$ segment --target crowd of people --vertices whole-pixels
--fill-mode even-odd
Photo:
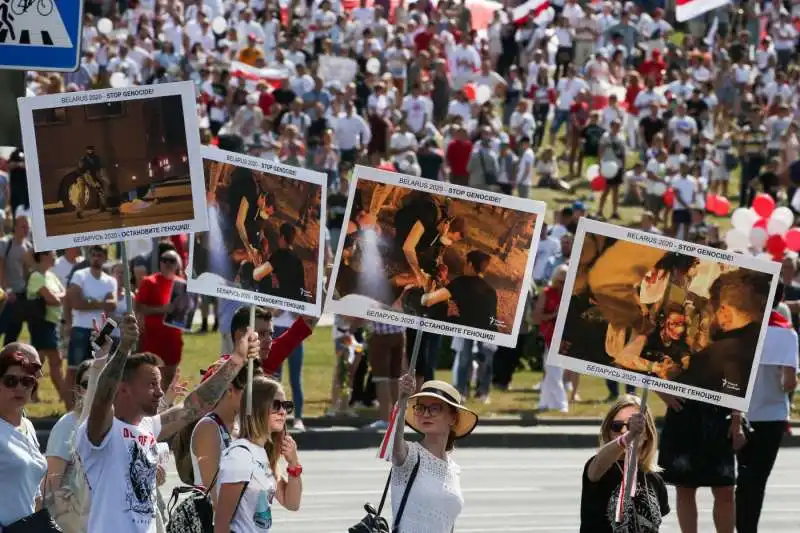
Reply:
[[[335,317],[335,366],[330,415],[374,400],[363,386],[371,367],[380,416],[371,429],[387,429],[392,405],[410,397],[406,421],[426,438],[407,446],[400,430],[393,451],[392,506],[396,518],[405,487],[428,483],[429,499],[410,493],[400,526],[402,533],[451,531],[464,503],[450,449],[474,428],[478,418],[462,404],[472,391],[479,401],[488,401],[491,387],[507,388],[526,346],[537,336],[549,346],[579,218],[590,217],[621,223],[626,212],[638,212],[635,228],[717,247],[726,247],[717,225],[733,201],[749,207],[758,191],[798,212],[799,152],[796,1],[734,1],[678,27],[662,2],[551,0],[535,11],[505,3],[488,9],[453,0],[243,2],[216,0],[86,0],[81,67],[74,73],[28,73],[28,95],[193,80],[203,142],[212,145],[327,173],[329,180],[327,226],[331,250],[344,230],[349,174],[357,163],[533,199],[546,190],[571,199],[542,230],[525,319],[516,349],[425,333],[415,377],[406,375],[413,330]],[[11,215],[0,255],[4,307],[0,315],[0,400],[2,487],[16,487],[0,504],[0,526],[10,533],[40,524],[42,504],[65,531],[153,531],[168,519],[158,493],[170,448],[184,483],[208,487],[217,531],[269,531],[273,501],[297,511],[302,500],[302,465],[286,425],[289,414],[293,430],[303,431],[303,344],[316,322],[287,312],[257,314],[254,332],[248,329],[248,310],[234,302],[203,298],[201,331],[219,330],[221,359],[208,368],[200,385],[186,396],[179,374],[184,331],[164,325],[173,281],[188,262],[188,236],[129,243],[132,294],[126,293],[123,267],[105,247],[33,252],[24,153],[15,149],[0,176],[0,207]],[[615,400],[601,428],[602,446],[583,474],[582,531],[656,531],[669,506],[664,481],[677,487],[676,511],[683,533],[697,532],[696,488],[712,486],[716,531],[756,532],[764,488],[786,426],[796,381],[800,291],[797,254],[787,251],[767,340],[771,356],[762,361],[749,414],[663,396],[668,408],[660,451],[652,417],[610,380],[608,401]],[[52,430],[44,456],[23,408],[35,400],[43,363],[68,412]],[[634,512],[612,528],[624,448],[642,442]],[[580,398],[578,374],[546,367],[539,409],[565,411]],[[252,356],[263,361],[253,386],[253,417],[243,418],[244,363]],[[432,380],[447,342],[455,356],[453,385]],[[107,317],[120,326],[104,346],[92,345]],[[680,439],[685,424],[703,429],[703,439]],[[282,362],[288,361],[291,401],[280,384]],[[25,322],[33,346],[17,342]],[[728,208],[711,208],[709,197],[723,197]],[[353,397],[339,401],[349,387]]]

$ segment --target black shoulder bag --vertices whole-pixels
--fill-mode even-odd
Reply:
[[[390,487],[392,474],[390,470],[377,511],[370,503],[365,504],[364,508],[367,514],[359,523],[349,528],[348,533],[390,533],[390,529],[387,521],[381,514]],[[412,471],[408,482],[405,488],[397,514],[393,519],[393,524],[391,529],[391,533],[397,533],[410,491],[418,472],[420,465],[421,457],[418,457],[417,461]]]

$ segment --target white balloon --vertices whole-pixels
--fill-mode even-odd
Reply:
[[[769,220],[767,224],[767,231],[769,235],[782,235],[786,233],[790,228],[792,224],[786,224],[786,221],[780,218],[776,219],[773,215]]]
[[[594,164],[590,166],[589,166],[586,171],[586,176],[587,180],[591,181],[592,180],[596,177],[600,175],[600,169],[598,164]]]
[[[379,59],[373,57],[368,60],[366,64],[366,69],[368,73],[375,75],[379,74],[381,69],[381,64]]]
[[[123,73],[119,72],[115,72],[110,76],[109,83],[112,88],[118,88],[127,87],[129,84],[127,77]]]
[[[490,100],[491,96],[491,88],[486,85],[478,85],[476,92],[476,99],[477,103],[482,104]]]
[[[745,234],[749,233],[755,223],[758,219],[758,215],[749,208],[739,207],[732,213],[731,220],[732,226]]]
[[[775,209],[771,215],[769,221],[770,223],[774,220],[782,222],[782,226],[786,226],[786,230],[783,233],[793,226],[795,218],[794,214],[790,208],[783,206]]]
[[[102,18],[97,21],[96,25],[98,33],[105,35],[113,31],[113,23],[110,19],[106,18]]]
[[[211,27],[212,27],[212,31],[216,34],[223,34],[227,30],[228,26],[226,19],[220,16],[213,19]]]
[[[609,179],[614,178],[619,170],[619,166],[616,162],[611,160],[607,160],[602,162],[600,168],[600,173],[604,178]]]
[[[764,228],[760,227],[755,227],[751,229],[750,236],[750,244],[758,250],[762,250],[764,247],[768,238],[768,233]]]
[[[750,244],[750,240],[747,234],[737,229],[731,229],[726,233],[725,238],[726,245],[729,250],[747,250]]]

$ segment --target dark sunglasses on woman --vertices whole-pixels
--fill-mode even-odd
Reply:
[[[292,413],[294,409],[294,401],[289,401],[273,400],[272,410],[275,412],[279,412],[282,408],[288,414]]]
[[[610,428],[612,432],[618,433],[622,432],[624,428],[629,428],[629,422],[627,421],[615,420],[610,423]]]
[[[33,388],[37,381],[35,377],[29,376],[5,375],[2,379],[2,383],[6,388],[13,389],[20,385],[27,389]]]

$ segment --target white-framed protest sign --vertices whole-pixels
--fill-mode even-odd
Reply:
[[[643,387],[681,397],[719,405],[745,412],[751,398],[781,264],[745,255],[582,218],[579,223],[547,363],[582,373]]]
[[[167,84],[65,93],[23,98],[18,100],[32,216],[32,231],[35,249],[40,251],[96,244],[107,244],[144,237],[153,237],[208,230],[194,87],[191,81]]]
[[[356,166],[351,181],[343,231],[338,242],[325,311],[505,346],[515,346],[532,273],[533,262],[543,222],[545,203],[361,166]]]
[[[189,291],[312,316],[321,315],[325,248],[325,229],[323,223],[326,206],[326,192],[327,176],[322,173],[204,146],[201,152],[208,197],[209,232],[195,234],[190,245],[190,268],[187,274]]]

